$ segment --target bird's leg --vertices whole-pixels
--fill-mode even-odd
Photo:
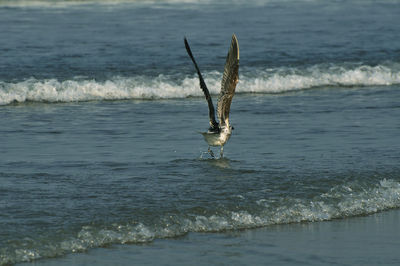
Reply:
[[[209,145],[208,147],[208,153],[212,156],[210,157],[215,158],[214,154]]]
[[[223,146],[221,146],[220,154],[220,158],[223,158]]]

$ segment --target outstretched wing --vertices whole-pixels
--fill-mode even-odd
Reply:
[[[234,33],[233,35],[230,48],[227,57],[224,70],[221,86],[221,90],[218,101],[217,106],[218,116],[221,127],[229,127],[229,115],[231,103],[235,92],[236,85],[239,80],[238,69],[239,71],[239,47],[237,39]]]
[[[200,82],[200,86],[203,92],[208,103],[209,111],[210,127],[214,130],[218,130],[219,126],[215,119],[215,111],[209,91],[206,85],[202,76],[199,68],[194,58],[187,40],[188,39],[184,38],[184,41],[187,52],[195,66]]]

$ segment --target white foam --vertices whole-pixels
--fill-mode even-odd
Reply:
[[[77,79],[62,81],[56,79],[38,80],[33,78],[23,81],[14,83],[0,82],[0,105],[5,105],[15,102],[71,102],[101,100],[144,99],[162,99],[194,97],[203,97],[202,92],[199,88],[199,82],[196,75],[183,77],[179,80],[164,75],[153,78],[145,76],[125,77],[116,77],[106,81],[86,80]],[[366,86],[387,86],[400,83],[400,64],[394,63],[388,65],[369,66],[365,65],[355,67],[333,66],[327,67],[319,65],[303,69],[293,68],[282,68],[259,70],[244,69],[240,74],[240,81],[237,87],[237,93],[280,93],[305,89],[330,86],[339,87]],[[215,95],[219,93],[221,73],[215,71],[204,74],[206,82],[211,93]]]
[[[303,199],[287,197],[278,200],[256,199],[254,203],[255,209],[229,210],[220,210],[218,214],[206,215],[197,215],[193,213],[188,213],[175,216],[166,216],[148,225],[138,222],[123,224],[113,224],[105,227],[93,226],[84,226],[75,236],[71,235],[66,239],[59,242],[52,242],[42,239],[27,239],[21,240],[22,245],[7,249],[7,255],[0,249],[0,264],[10,264],[25,261],[30,261],[40,258],[59,256],[72,252],[82,252],[94,247],[98,247],[113,244],[137,243],[150,242],[157,238],[177,237],[190,232],[218,232],[226,230],[233,230],[247,228],[252,228],[270,225],[303,222],[323,221],[360,215],[365,215],[394,208],[400,208],[400,183],[393,180],[382,179],[378,184],[369,183],[365,185],[358,183],[338,185],[332,188],[327,192],[310,199]]]
[[[357,86],[386,86],[396,84],[400,84],[400,64],[392,64],[389,66],[380,65],[376,66],[370,66],[366,65],[355,67],[333,66],[326,67],[318,65],[304,69],[288,68],[268,69],[263,72],[259,72],[257,77],[251,78],[244,74],[240,81],[237,92],[277,93],[282,93],[282,92],[328,86],[346,87]]]
[[[211,2],[211,0],[0,0],[0,7],[25,8],[60,8],[77,7],[81,7],[87,5],[117,6],[127,4],[141,4],[150,5],[154,7],[159,7],[163,4],[206,4]]]
[[[14,83],[0,83],[0,105],[4,105],[13,102],[24,102],[28,101],[39,102],[74,102],[79,101],[102,100],[139,99],[162,99],[178,97],[197,96],[201,96],[201,91],[192,84],[189,80],[184,80],[180,86],[166,79],[162,75],[155,79],[146,79],[142,77],[128,78],[116,78],[103,82],[98,82],[94,80],[89,80],[81,81],[75,80],[59,81],[55,79],[43,80],[30,79],[22,82]]]

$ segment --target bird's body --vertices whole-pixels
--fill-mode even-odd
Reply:
[[[212,100],[199,68],[193,56],[186,38],[184,39],[187,52],[192,60],[199,76],[200,83],[200,87],[203,91],[207,100],[209,109],[210,129],[202,134],[209,146],[209,153],[213,156],[210,146],[221,146],[221,158],[223,155],[223,147],[230,137],[232,133],[232,128],[229,123],[229,113],[231,104],[239,78],[238,74],[239,64],[239,47],[236,36],[233,34],[230,48],[227,57],[221,84],[221,91],[218,99],[217,108],[219,123],[215,120],[215,112]]]
[[[228,128],[224,128],[224,129],[217,133],[213,132],[207,132],[201,133],[208,144],[210,146],[223,146],[229,139],[231,135],[232,131],[232,130]]]

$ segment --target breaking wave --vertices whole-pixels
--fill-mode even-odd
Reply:
[[[5,105],[15,102],[45,102],[49,103],[60,102],[72,102],[102,100],[145,99],[162,99],[196,97],[203,96],[199,88],[197,76],[183,76],[179,78],[163,75],[154,78],[146,76],[124,77],[115,77],[109,80],[103,81],[74,79],[62,81],[55,79],[40,80],[33,78],[13,83],[0,81],[0,105]],[[243,69],[240,74],[240,81],[237,88],[237,93],[281,93],[312,88],[325,87],[383,86],[400,84],[400,63],[392,63],[388,65],[371,66],[365,65],[349,67],[341,66],[326,66],[318,65],[306,68],[275,68],[259,70]],[[222,73],[215,71],[204,74],[207,83],[211,93],[215,95],[219,93]]]
[[[212,2],[209,0],[0,0],[0,7],[9,7],[28,8],[32,7],[49,8],[59,8],[76,7],[74,6],[80,7],[86,5],[104,5],[111,6],[109,5],[130,4],[148,4],[152,5],[159,4],[170,4],[195,3],[193,4],[202,3],[207,3]]]
[[[147,222],[141,221],[132,221],[125,224],[99,225],[92,225],[84,226],[77,232],[60,239],[34,239],[26,238],[14,241],[5,249],[0,249],[0,265],[33,260],[41,258],[61,256],[73,252],[82,252],[92,248],[118,244],[151,242],[155,239],[181,236],[189,232],[219,232],[227,230],[247,229],[271,225],[304,222],[323,221],[360,215],[366,215],[394,208],[400,208],[400,183],[393,180],[382,179],[377,185],[355,183],[344,185],[338,185],[332,188],[327,192],[310,199],[303,199],[288,197],[277,199],[260,199],[252,201],[250,206],[241,210],[230,210],[225,207],[215,214],[205,215],[189,211],[161,217],[156,221]],[[242,195],[238,200],[246,200]]]

